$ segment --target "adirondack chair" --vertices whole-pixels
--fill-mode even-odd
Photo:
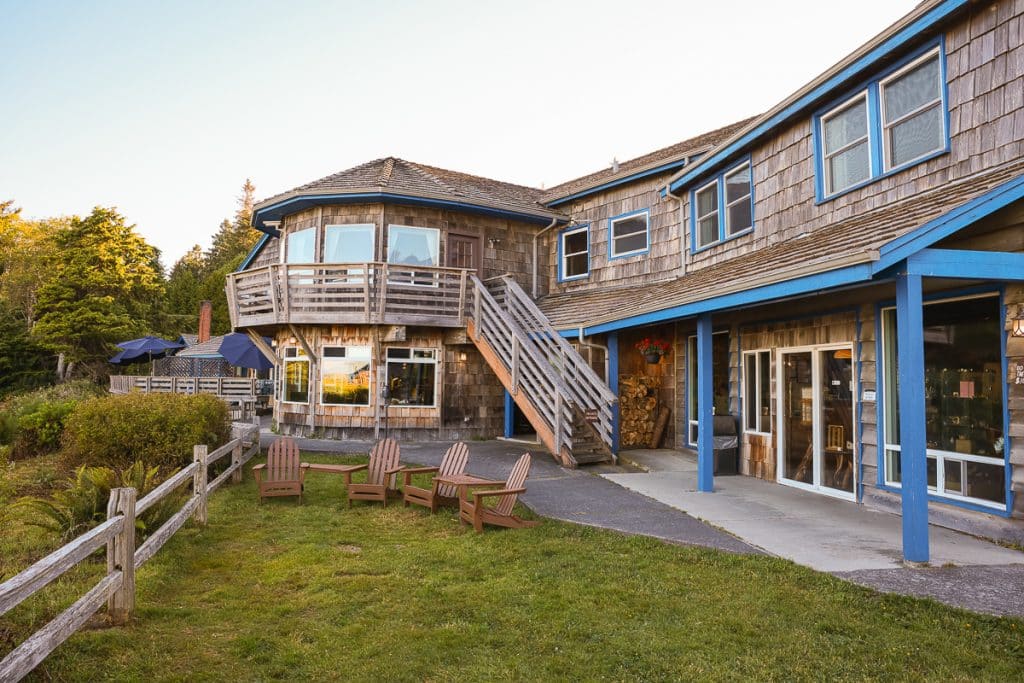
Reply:
[[[344,472],[349,508],[353,500],[379,501],[386,505],[388,495],[397,496],[397,474],[402,469],[399,464],[400,450],[399,445],[392,439],[388,438],[377,443],[369,455],[369,463],[346,468]],[[351,481],[352,473],[368,469],[366,482],[355,483]]]
[[[403,469],[403,482],[402,489],[404,504],[407,508],[411,503],[430,508],[431,512],[436,512],[439,505],[443,504],[457,506],[458,500],[456,487],[450,484],[442,484],[434,479],[430,489],[415,487],[411,484],[412,477],[417,474],[430,473],[436,473],[442,476],[458,475],[463,473],[469,454],[468,446],[462,442],[457,442],[446,451],[439,467],[429,467],[407,468]]]
[[[298,446],[292,438],[282,437],[273,442],[268,452],[267,462],[253,466],[253,472],[257,482],[260,504],[265,497],[298,496],[301,504],[305,474],[308,468],[308,464],[300,462]]]
[[[502,489],[470,491],[473,500],[468,499],[466,487],[461,488],[460,499],[460,522],[464,524],[472,524],[477,532],[482,532],[484,523],[511,528],[520,528],[536,526],[539,522],[522,519],[512,514],[518,495],[527,491],[523,485],[528,475],[532,457],[526,452],[518,459]],[[484,505],[485,498],[500,497],[493,507]]]

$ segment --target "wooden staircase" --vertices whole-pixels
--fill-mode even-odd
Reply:
[[[471,278],[473,303],[467,312],[468,335],[537,433],[539,439],[563,466],[572,467],[585,463],[613,461],[613,406],[617,398],[589,365],[552,327],[544,315],[511,277],[504,276],[490,280],[487,287],[476,277]]]

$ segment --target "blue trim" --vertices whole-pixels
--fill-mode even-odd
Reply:
[[[257,256],[272,236],[270,233],[264,233],[239,266],[236,272],[245,270]]]
[[[713,177],[707,177],[699,186],[695,186],[689,193],[690,227],[690,242],[691,254],[696,254],[747,234],[753,232],[755,227],[755,216],[753,170],[752,160],[749,155],[745,159],[741,160],[725,169]],[[732,234],[727,234],[726,194],[725,177],[743,166],[747,165],[750,178],[750,194],[751,226],[739,232]],[[698,228],[696,202],[696,193],[705,190],[711,183],[716,183],[718,223],[718,239],[705,245],[697,246],[697,238]]]
[[[608,351],[608,385],[614,396],[619,397],[619,353],[620,355],[618,335],[615,331],[607,335],[606,344]],[[613,418],[612,449],[614,453],[618,454],[620,447],[620,406],[617,400],[612,407],[612,414]]]
[[[1006,516],[1010,515],[1013,508],[1014,490],[1012,484],[1012,472],[1013,466],[1010,461],[1011,451],[1010,419],[1009,400],[1009,363],[1007,355],[1007,335],[1005,328],[1007,318],[1005,300],[1005,290],[1001,288],[999,293],[1000,327],[1000,345],[1001,363],[1003,374],[1001,381],[1002,386],[1003,412],[1004,467],[1005,484],[1004,493],[1006,501]]]
[[[688,157],[672,162],[664,164],[649,170],[628,175],[575,193],[546,203],[546,206],[555,207],[577,199],[581,198],[651,176],[679,169],[685,167],[689,159],[696,157]]]
[[[860,396],[853,396],[856,408],[856,438],[855,443],[857,468],[855,498],[857,502],[863,502],[863,403],[861,399],[863,395],[862,352],[862,324],[859,308],[856,313],[855,326],[854,352],[856,356],[857,369],[856,386]],[[876,389],[876,402],[877,400],[877,387]],[[876,385],[877,383],[877,371],[876,373]]]
[[[814,112],[811,121],[813,146],[815,157],[815,204],[821,204],[942,155],[949,153],[951,149],[949,122],[948,89],[946,81],[946,57],[944,35],[929,42],[873,76],[870,80],[859,83],[842,96],[831,101]],[[924,156],[885,170],[884,141],[881,108],[881,82],[928,53],[938,49],[941,106],[943,113],[943,147]],[[869,138],[869,178],[830,194],[826,194],[821,123],[824,116],[866,95],[867,123]]]
[[[591,255],[591,243],[590,224],[587,223],[569,226],[559,232],[557,244],[557,280],[559,283],[566,282],[571,282],[589,278],[591,269],[590,265]],[[587,272],[583,274],[566,277],[563,271],[563,253],[564,239],[566,235],[585,230],[587,237]]]
[[[634,257],[644,255],[649,253],[651,246],[651,229],[650,224],[651,220],[649,207],[639,210],[623,213],[608,219],[608,261]],[[629,252],[619,255],[612,255],[614,241],[613,238],[613,223],[618,220],[638,215],[643,214],[646,216],[646,245],[644,249]]]
[[[969,0],[946,0],[887,38],[865,54],[772,116],[763,119],[747,132],[709,154],[704,160],[669,184],[670,191],[675,192],[682,187],[687,186],[719,164],[723,164],[786,121],[798,115],[838,90],[850,90],[846,84],[875,68],[879,63],[912,44],[924,34],[934,29],[969,4]]]
[[[884,360],[884,344],[882,318],[882,304],[875,304],[875,338],[876,354],[875,359],[876,421],[876,486],[880,488],[886,488],[885,467],[885,411],[884,404],[886,393],[885,389]]]
[[[512,438],[514,435],[514,413],[515,405],[511,394],[506,390],[504,390],[504,438]]]
[[[278,232],[263,225],[265,220],[280,220],[284,215],[294,213],[313,206],[329,204],[340,204],[378,202],[389,202],[446,209],[454,209],[472,213],[516,220],[543,225],[550,223],[552,219],[558,217],[540,213],[534,214],[493,208],[464,202],[426,198],[386,192],[371,192],[367,193],[342,193],[296,196],[259,209],[253,215],[253,225],[258,229],[269,234]]]
[[[908,273],[931,277],[959,279],[978,279],[987,280],[997,276],[1001,281],[1014,282],[1024,281],[1024,254],[1004,252],[925,248],[906,259]]]
[[[710,492],[714,491],[713,474],[714,459],[713,444],[713,360],[712,339],[713,331],[711,313],[702,313],[697,320],[697,365],[698,393],[697,401],[698,407],[698,458],[697,491],[702,492]]]

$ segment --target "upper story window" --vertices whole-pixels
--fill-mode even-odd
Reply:
[[[312,263],[316,261],[315,252],[315,246],[317,229],[314,227],[292,232],[287,235],[287,240],[286,263]]]
[[[563,281],[587,277],[589,273],[589,224],[565,230],[560,233],[558,246],[559,256],[559,281]]]
[[[693,235],[694,249],[702,249],[749,231],[753,228],[753,198],[750,162],[744,162],[731,168],[692,193],[691,200],[694,230]]]
[[[439,265],[439,251],[440,231],[434,228],[428,228],[394,225],[390,225],[388,232],[388,262],[394,264],[400,264],[435,267]]]
[[[650,214],[649,210],[645,209],[614,217],[609,220],[609,259],[618,258],[646,253],[649,251],[649,224]]]
[[[371,224],[351,224],[347,225],[326,225],[324,231],[324,263],[362,263],[374,261],[375,226]]]
[[[857,93],[815,117],[814,133],[818,167],[817,193],[819,201],[839,194],[948,150],[949,144],[946,116],[944,65],[941,44],[861,87]]]

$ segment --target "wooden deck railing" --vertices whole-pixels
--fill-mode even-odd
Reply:
[[[189,394],[204,393],[224,397],[247,398],[256,396],[258,379],[231,377],[185,377],[110,375],[110,392],[119,394],[137,391],[144,393],[180,393]]]
[[[237,328],[287,323],[376,324],[407,324],[452,327],[464,326],[464,320],[469,271],[463,269],[370,262],[345,264],[275,264],[231,274],[227,281],[227,294],[232,325]]]
[[[243,465],[259,451],[259,427],[255,425],[238,425],[238,436],[209,454],[206,445],[195,445],[192,464],[178,472],[140,500],[136,501],[137,491],[131,487],[112,490],[108,505],[108,519],[0,585],[0,617],[61,576],[102,547],[107,549],[107,572],[101,580],[66,610],[0,660],[0,682],[18,681],[32,670],[87,621],[106,602],[113,621],[122,625],[132,615],[135,601],[135,571],[153,556],[190,517],[204,525],[207,520],[207,497],[229,478],[241,483]],[[190,480],[193,494],[181,509],[168,520],[139,547],[135,549],[135,521],[137,517]],[[208,466],[230,454],[232,464],[212,482],[207,481]]]

